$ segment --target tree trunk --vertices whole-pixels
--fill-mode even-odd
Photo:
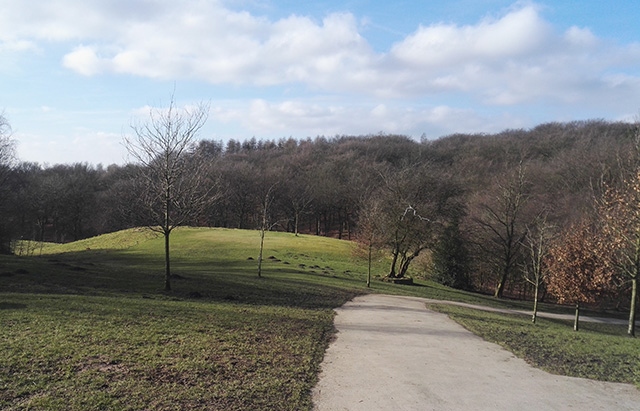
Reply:
[[[495,298],[502,298],[506,282],[509,272],[510,271],[508,267],[505,267],[503,271],[500,279],[496,287],[494,295]]]
[[[418,253],[414,253],[408,257],[406,257],[402,263],[401,267],[400,272],[398,275],[398,278],[404,278],[408,271],[410,264],[415,257],[417,257]]]
[[[300,213],[296,210],[294,213],[294,232],[296,237],[298,237],[299,233],[299,217]]]
[[[170,258],[170,241],[169,239],[171,231],[171,224],[170,216],[171,206],[171,193],[170,184],[168,184],[165,192],[164,217],[164,222],[163,231],[165,239],[165,291],[171,291],[171,281]]]
[[[398,258],[399,251],[395,250],[394,250],[392,254],[393,256],[389,274],[388,275],[389,278],[396,278],[396,266]]]
[[[258,261],[258,277],[261,278],[262,265],[263,255],[264,244],[265,232],[267,228],[267,219],[268,197],[268,193],[263,207],[263,212],[262,217],[260,233],[261,239],[260,243],[260,247]]]
[[[170,231],[166,230],[164,231],[165,247],[165,291],[171,291],[171,281],[170,258]]]
[[[532,323],[536,323],[537,314],[538,306],[538,300],[539,288],[539,284],[535,284],[534,298],[534,302],[532,318]]]
[[[632,285],[631,302],[629,318],[628,331],[628,335],[634,337],[635,335],[635,324],[637,300],[638,299],[637,294],[637,283],[638,279],[637,275],[631,278]]]
[[[258,261],[258,277],[261,278],[261,273],[263,257],[264,239],[265,235],[265,231],[264,226],[261,230],[261,238],[259,254]]]
[[[327,211],[323,212],[323,221],[324,231],[323,235],[326,237],[330,235],[331,227],[331,221],[329,213]]]
[[[371,275],[372,255],[372,251],[373,245],[370,241],[368,249],[368,270],[367,283],[367,287],[370,287],[371,281]]]
[[[45,240],[45,234],[46,224],[46,220],[43,220],[42,223],[39,223],[39,237],[41,242],[44,242]]]

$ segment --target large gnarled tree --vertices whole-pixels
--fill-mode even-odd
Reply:
[[[389,170],[381,173],[382,181],[381,187],[376,193],[381,202],[379,208],[378,231],[384,234],[386,246],[391,250],[392,258],[388,278],[401,278],[405,276],[412,261],[424,251],[434,246],[446,222],[460,211],[456,198],[459,194],[459,189],[455,182],[448,178],[441,172],[428,164],[405,166],[396,170]]]

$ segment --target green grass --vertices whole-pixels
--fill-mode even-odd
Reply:
[[[324,350],[333,334],[333,309],[366,290],[362,260],[354,259],[350,243],[330,239],[277,233],[267,233],[263,278],[257,278],[258,232],[214,229],[177,229],[172,235],[173,289],[169,294],[163,291],[163,239],[143,230],[129,230],[65,245],[43,244],[35,257],[0,256],[0,353],[0,409],[17,410],[155,409],[260,410],[298,410],[311,408],[310,391],[316,381]],[[389,289],[391,285],[376,283],[374,288]]]
[[[3,355],[0,361],[0,409],[55,409],[66,410],[107,409],[225,409],[234,410],[257,409],[299,409],[309,406],[308,395],[331,328],[332,315],[327,310],[313,311],[291,308],[114,297],[32,295],[27,299],[14,295],[3,302],[3,341],[0,345]]]
[[[164,293],[163,239],[147,230],[128,230],[64,245],[40,244],[26,256],[0,256],[0,408],[10,410],[144,410],[311,410],[310,391],[316,381],[322,357],[333,333],[333,309],[359,294],[377,292],[451,300],[511,308],[523,308],[523,303],[498,300],[418,280],[417,286],[400,286],[374,281],[371,288],[366,287],[366,261],[356,256],[352,243],[327,238],[267,232],[262,278],[257,278],[258,231],[183,228],[171,234],[173,278],[173,291]],[[511,349],[534,363],[547,367],[542,361],[566,364],[557,372],[570,373],[601,363],[600,371],[576,375],[616,381],[638,367],[637,340],[616,335],[624,333],[625,327],[613,330],[595,329],[573,334],[569,326],[543,321],[535,327],[526,319],[469,311],[455,316],[455,308],[449,308],[454,318],[473,330],[473,322],[497,329],[486,334],[502,335],[504,341],[520,336],[527,342],[517,341]],[[388,261],[382,258],[374,263],[374,274],[383,274],[388,268]],[[618,352],[594,347],[586,357],[586,346],[601,347],[596,344],[620,347]],[[562,362],[572,354],[574,359]]]
[[[157,236],[154,232],[145,228],[135,228],[106,234],[66,244],[62,244],[32,241],[18,241],[15,247],[15,254],[29,256],[48,254],[65,253],[83,251],[98,250],[109,251],[126,249],[148,240]]]
[[[574,332],[572,320],[554,320],[539,318],[534,325],[529,316],[499,314],[442,304],[435,304],[430,307],[446,314],[469,330],[487,340],[498,344],[535,366],[555,374],[586,378],[614,382],[633,383],[640,386],[640,340],[626,336],[626,326],[581,322],[579,332]]]

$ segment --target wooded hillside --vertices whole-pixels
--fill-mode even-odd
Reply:
[[[508,130],[492,135],[453,135],[434,140],[415,141],[405,136],[387,135],[320,137],[305,140],[283,139],[276,141],[201,141],[188,155],[207,161],[206,179],[219,195],[204,212],[191,216],[188,225],[257,229],[267,220],[271,229],[357,240],[390,250],[395,262],[388,274],[402,276],[413,259],[426,254],[432,255],[439,281],[466,288],[517,296],[531,295],[531,288],[521,276],[525,255],[523,243],[527,231],[542,214],[556,234],[594,212],[594,196],[600,196],[604,182],[613,186],[623,181],[637,160],[635,124],[598,121],[544,124],[529,130]],[[0,209],[4,218],[0,234],[5,252],[10,250],[10,240],[19,239],[66,242],[134,226],[152,224],[143,210],[136,180],[138,165],[44,165],[18,162],[4,166]]]

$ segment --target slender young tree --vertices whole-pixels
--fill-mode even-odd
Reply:
[[[539,294],[541,287],[545,284],[545,280],[548,272],[546,266],[549,249],[553,236],[553,226],[547,222],[547,215],[540,215],[534,222],[534,224],[527,226],[525,239],[523,241],[523,245],[527,256],[523,265],[523,275],[525,280],[534,287],[534,303],[532,317],[532,322],[536,323],[538,308]]]
[[[382,205],[380,199],[372,195],[363,200],[360,209],[360,213],[358,221],[358,226],[357,241],[366,252],[368,264],[367,277],[367,287],[371,287],[371,278],[372,262],[374,250],[384,245],[385,229],[385,225],[382,221],[385,217],[383,214]]]
[[[296,170],[296,172],[292,171],[287,184],[285,196],[293,215],[293,230],[296,237],[299,235],[299,229],[300,221],[304,213],[307,213],[314,200],[314,193],[312,185],[309,183],[310,177],[307,175],[311,173],[307,170]]]
[[[268,231],[274,227],[278,223],[271,223],[269,217],[269,210],[273,201],[273,196],[277,183],[273,183],[267,190],[262,200],[261,209],[260,237],[260,245],[258,261],[258,277],[261,278],[262,276],[262,267],[263,257],[264,243],[266,231]]]
[[[124,143],[131,157],[140,165],[138,179],[140,199],[150,228],[161,233],[164,237],[165,259],[165,290],[171,291],[170,235],[174,228],[194,220],[215,197],[215,185],[208,181],[207,163],[193,154],[197,137],[208,117],[209,104],[201,103],[192,107],[178,108],[172,95],[168,108],[150,108],[148,121],[132,124],[133,135],[124,136]]]

